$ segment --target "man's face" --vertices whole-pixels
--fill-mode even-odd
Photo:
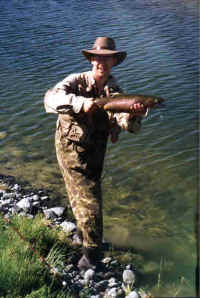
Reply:
[[[114,66],[116,62],[116,58],[114,56],[104,55],[106,56],[100,55],[93,55],[91,59],[91,63],[93,66],[93,72],[95,76],[95,78],[107,78],[109,75],[113,66]]]

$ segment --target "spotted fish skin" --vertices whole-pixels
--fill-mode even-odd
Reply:
[[[162,105],[165,100],[162,98],[154,96],[143,95],[131,94],[118,94],[113,96],[100,99],[96,99],[95,102],[100,108],[104,108],[104,110],[114,112],[130,112],[132,108],[135,103],[141,103],[143,104],[145,108],[157,108],[162,106]]]

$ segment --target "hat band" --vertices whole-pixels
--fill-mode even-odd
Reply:
[[[97,46],[92,49],[94,50],[99,50],[97,51],[102,50],[111,50],[111,51],[115,49],[109,49],[105,47]]]

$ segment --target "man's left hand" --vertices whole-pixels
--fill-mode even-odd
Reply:
[[[135,105],[134,103],[130,109],[132,116],[144,116],[147,112],[147,108],[141,103],[135,103]]]

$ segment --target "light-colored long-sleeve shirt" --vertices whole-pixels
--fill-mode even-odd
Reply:
[[[105,86],[103,91],[99,93],[96,86],[96,83],[93,77],[92,71],[88,71],[82,73],[72,74],[68,76],[63,80],[55,85],[52,89],[48,90],[46,94],[44,99],[45,109],[47,113],[57,113],[57,107],[63,105],[72,105],[72,111],[77,115],[82,112],[83,102],[88,98],[92,98],[95,100],[96,97],[108,96],[114,93],[121,93],[122,91],[118,85],[114,77],[110,76]],[[118,133],[120,129],[135,133],[139,132],[141,125],[141,117],[130,117],[130,113],[113,113],[107,112],[109,117],[110,122],[112,123],[112,127],[111,131],[116,131],[116,127],[118,127]]]

